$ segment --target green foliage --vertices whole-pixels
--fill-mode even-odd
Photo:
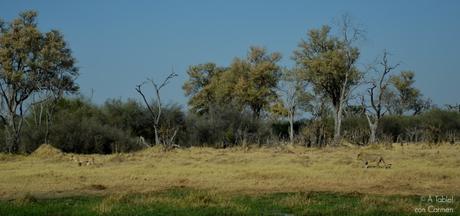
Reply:
[[[300,130],[301,137],[306,147],[324,147],[330,144],[332,140],[334,129],[334,123],[333,119],[329,116],[323,116],[320,118],[315,118],[311,119],[304,123],[303,127]]]
[[[127,151],[135,149],[139,149],[139,147],[131,137],[129,130],[123,130],[122,124],[125,122],[121,119],[111,124],[108,124],[109,119],[116,121],[115,116],[105,116],[101,109],[80,98],[72,100],[61,100],[58,104],[58,110],[55,116],[55,120],[51,130],[50,142],[59,148],[66,152],[87,153],[98,153],[105,154],[109,153]]]
[[[210,112],[206,115],[196,115],[192,113],[187,116],[187,134],[189,142],[189,145],[201,146],[201,145],[221,147],[228,147],[236,145],[260,143],[260,144],[266,141],[265,139],[270,136],[270,129],[267,124],[262,120],[252,118],[252,113],[245,111],[241,112],[232,105],[215,105],[210,107]]]
[[[25,11],[9,23],[0,21],[0,95],[2,99],[0,117],[0,151],[19,152],[31,152],[46,141],[67,152],[88,153],[106,153],[131,151],[143,148],[144,144],[139,142],[141,136],[148,142],[171,141],[182,146],[206,145],[220,147],[237,145],[270,143],[269,139],[286,139],[288,127],[285,122],[273,120],[279,117],[287,117],[293,129],[290,139],[294,140],[293,134],[300,134],[299,140],[308,146],[324,146],[333,138],[340,138],[342,116],[345,116],[344,127],[345,137],[351,143],[366,144],[369,136],[367,121],[362,114],[363,106],[348,106],[343,114],[352,90],[364,75],[358,70],[356,63],[360,55],[359,49],[353,45],[357,31],[347,35],[350,26],[346,18],[341,29],[343,35],[333,36],[329,26],[310,30],[306,40],[302,40],[294,54],[295,68],[282,71],[279,65],[281,55],[276,52],[271,53],[262,47],[250,47],[246,57],[234,58],[228,66],[222,67],[212,63],[193,65],[186,70],[189,78],[183,85],[184,94],[189,97],[190,112],[186,113],[177,105],[161,105],[162,113],[160,118],[152,121],[152,116],[158,116],[158,109],[149,110],[134,100],[108,100],[105,104],[98,106],[83,98],[63,98],[65,93],[75,93],[79,90],[75,82],[78,72],[72,53],[62,34],[56,30],[41,32],[36,23],[37,13],[33,11]],[[460,132],[460,121],[459,112],[441,110],[432,108],[429,100],[424,99],[421,92],[414,87],[414,72],[404,70],[400,75],[391,77],[390,81],[394,88],[383,95],[386,107],[391,115],[383,118],[378,127],[377,134],[380,140],[390,138],[393,142],[404,141],[455,142]],[[308,111],[311,118],[304,121],[294,121],[299,111]],[[151,80],[158,94],[157,104],[161,104],[158,90],[177,74],[173,73],[159,87]],[[138,90],[144,98],[145,104],[155,108],[155,102],[149,103],[138,85]],[[307,88],[310,84],[316,95],[310,94]],[[414,116],[405,116],[411,111]],[[154,137],[156,131],[160,137]]]
[[[353,144],[362,145],[368,144],[370,133],[368,123],[366,118],[361,115],[362,116],[355,116],[348,118],[345,119],[343,123],[344,134],[344,138],[349,142]]]
[[[387,135],[391,137],[392,142],[397,142],[402,140],[406,133],[409,128],[415,128],[419,126],[421,126],[420,121],[417,117],[404,116],[400,116],[390,115],[391,116],[386,116],[382,118],[377,131],[379,136],[383,135]]]
[[[183,86],[183,90],[185,91],[185,95],[191,97],[188,103],[190,107],[192,112],[202,114],[209,112],[209,107],[211,103],[215,103],[217,99],[216,100],[214,85],[210,85],[213,81],[216,82],[215,80],[218,75],[226,70],[225,68],[218,67],[213,63],[207,63],[205,64],[193,65],[188,68],[187,73],[189,76],[189,80],[186,81]]]
[[[289,138],[289,128],[290,124],[289,121],[276,121],[271,124],[271,129],[273,134],[276,135],[277,138],[284,140],[288,140]],[[307,125],[307,123],[310,123],[312,122],[307,122],[304,120],[299,120],[294,122],[293,121],[294,134],[299,134],[302,128],[309,127],[313,126],[310,124]]]
[[[153,144],[155,139],[154,134],[154,130],[153,121],[148,110],[138,102],[131,99],[126,101],[118,100],[108,100],[101,109],[103,115],[102,118],[103,123],[120,129],[127,132],[135,137],[141,136]],[[162,114],[160,118],[160,125],[161,125],[159,133],[160,137],[170,137],[175,130],[178,130],[176,138],[177,144],[183,144],[185,129],[185,116],[180,106],[173,104],[162,105]],[[159,111],[155,108],[153,111],[155,115]],[[152,105],[152,107],[156,107],[156,105]]]
[[[57,102],[56,107],[56,111],[53,117],[53,124],[48,125],[38,124],[39,121],[44,121],[46,117],[42,115],[40,120],[40,115],[41,109],[33,109],[32,113],[26,117],[28,123],[25,127],[23,133],[23,138],[19,146],[21,152],[31,152],[45,142],[50,143],[66,152],[87,153],[98,153],[105,154],[117,152],[127,152],[137,150],[146,146],[139,142],[138,137],[142,135],[148,143],[154,142],[154,129],[150,114],[141,104],[133,100],[122,101],[113,99],[100,106],[95,105],[85,98],[76,98],[72,99],[62,99]],[[160,134],[163,137],[169,137],[177,130],[175,139],[175,143],[184,146],[189,144],[186,126],[186,116],[178,105],[164,105],[162,112]],[[49,133],[48,140],[45,139],[46,130],[45,126],[49,126]],[[3,134],[0,130],[0,136]]]
[[[362,78],[362,74],[356,66],[360,53],[358,48],[352,45],[357,40],[360,33],[357,29],[353,29],[349,19],[344,15],[340,29],[342,35],[334,36],[330,34],[331,28],[328,26],[324,26],[320,29],[315,29],[308,31],[308,40],[303,40],[299,43],[298,48],[294,53],[294,59],[299,67],[304,71],[304,79],[311,83],[316,94],[324,97],[328,99],[334,109],[334,141],[332,144],[336,145],[340,143],[341,139],[341,127],[344,107],[352,93],[353,87],[357,85]],[[348,37],[350,33],[352,37]]]
[[[391,196],[369,195],[354,193],[305,192],[297,193],[277,193],[258,195],[245,195],[237,194],[227,195],[200,190],[186,189],[171,189],[166,191],[144,194],[134,194],[121,196],[113,195],[102,197],[78,197],[47,199],[40,199],[34,202],[29,202],[22,204],[6,201],[0,201],[0,210],[3,214],[16,216],[23,215],[364,215],[419,215],[413,211],[420,205],[420,197],[414,196]],[[460,208],[457,203],[451,207],[456,211]]]
[[[238,102],[246,105],[250,107],[257,118],[260,116],[262,110],[268,107],[271,101],[275,100],[277,96],[275,89],[278,83],[280,73],[280,69],[277,63],[281,58],[280,53],[267,53],[266,48],[255,47],[251,47],[246,60],[239,60],[237,59],[232,63],[230,71],[239,77],[236,84],[234,87],[235,94]]]
[[[419,114],[423,111],[429,109],[431,105],[431,101],[424,99],[422,94],[419,89],[418,89],[413,86],[415,82],[415,73],[412,71],[402,71],[398,76],[392,76],[390,80],[396,90],[393,94],[388,97],[394,98],[392,102],[390,99],[390,103],[389,110],[394,114],[401,115],[408,111],[412,111],[412,114],[415,115]]]
[[[314,29],[309,31],[307,40],[303,40],[299,43],[298,48],[294,53],[294,59],[296,63],[304,68],[304,79],[311,82],[316,92],[323,94],[330,99],[334,107],[338,107],[341,99],[340,98],[344,90],[343,86],[345,82],[345,93],[360,80],[361,74],[354,65],[360,55],[358,48],[354,47],[350,47],[348,43],[336,37],[330,35],[330,26],[324,26],[320,29]]]
[[[6,24],[2,22],[0,26],[0,96],[2,99],[0,116],[6,126],[8,149],[13,152],[17,151],[21,136],[20,136],[23,125],[23,119],[25,112],[34,101],[36,99],[42,100],[51,95],[60,97],[63,93],[70,92],[77,92],[78,86],[73,82],[78,75],[78,70],[75,66],[75,60],[72,55],[71,51],[64,39],[63,35],[58,30],[53,30],[43,33],[38,29],[36,20],[37,12],[33,11],[28,11],[20,13],[19,17]]]
[[[282,70],[280,79],[278,83],[279,96],[278,100],[279,102],[274,104],[271,108],[272,113],[281,116],[287,117],[290,113],[294,115],[303,112],[307,111],[311,111],[312,107],[312,101],[314,96],[308,91],[308,82],[302,78],[302,70],[299,68],[288,69],[286,68]]]
[[[379,127],[378,132],[380,136],[385,136],[383,135],[391,136],[393,142],[429,142],[433,143],[446,142],[454,143],[460,138],[460,113],[458,112],[435,109],[431,110],[416,116],[400,116],[396,115],[384,117]]]
[[[209,112],[209,106],[216,104],[220,105],[232,103],[242,110],[249,107],[253,112],[254,117],[258,118],[263,110],[268,108],[270,102],[276,99],[277,95],[275,91],[279,78],[279,67],[277,64],[281,57],[279,53],[267,53],[266,48],[255,47],[251,47],[246,59],[235,58],[228,68],[218,67],[212,63],[190,66],[187,72],[189,76],[189,80],[184,84],[183,88],[187,96],[191,96],[189,103],[192,112],[203,114]]]
[[[142,128],[149,123],[149,116],[145,115],[147,114],[145,108],[135,101],[130,99],[125,102],[119,99],[110,99],[105,102],[105,104],[101,107],[101,111],[104,117],[103,118],[104,124],[108,124],[126,131],[130,131],[136,134],[142,134]]]

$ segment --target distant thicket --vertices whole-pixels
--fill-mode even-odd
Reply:
[[[133,151],[147,147],[139,141],[139,136],[144,137],[146,143],[154,143],[153,123],[148,118],[149,113],[140,103],[133,100],[110,100],[102,105],[96,105],[83,98],[65,98],[58,101],[52,123],[48,127],[37,123],[44,120],[45,116],[40,114],[41,109],[37,106],[30,115],[26,116],[26,123],[19,148],[19,152],[32,152],[42,143],[50,143],[66,152],[87,153],[100,153],[104,154]],[[281,120],[257,119],[252,118],[251,113],[233,110],[232,106],[220,107],[212,107],[208,115],[199,115],[184,112],[179,106],[173,105],[164,106],[161,122],[166,128],[180,128],[174,142],[182,147],[199,146],[207,146],[221,148],[250,144],[267,145],[275,145],[289,141],[289,122]],[[460,132],[460,112],[443,109],[431,109],[419,115],[402,116],[390,115],[383,118],[377,133],[377,141],[386,143],[403,142],[455,143],[459,138]],[[333,118],[326,118],[322,120],[304,119],[295,122],[296,144],[311,147],[319,147],[329,144],[333,138]],[[364,116],[352,116],[344,119],[344,141],[359,145],[368,145],[369,133],[367,122]],[[7,151],[5,142],[0,142],[1,151]],[[165,128],[160,130],[161,136]],[[4,125],[0,134],[3,135]]]

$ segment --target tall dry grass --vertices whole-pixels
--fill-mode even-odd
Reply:
[[[79,166],[70,159],[72,155],[59,152],[49,151],[50,155],[34,154],[27,156],[0,155],[0,198],[9,199],[31,194],[37,197],[58,197],[78,195],[94,195],[140,193],[163,190],[174,187],[188,187],[226,193],[260,193],[317,191],[356,192],[372,194],[428,195],[435,194],[460,195],[460,145],[443,145],[433,146],[416,144],[405,146],[395,145],[391,148],[383,146],[373,146],[365,148],[351,147],[327,148],[322,149],[284,146],[270,148],[228,149],[196,148],[181,149],[165,152],[158,148],[152,148],[137,153],[108,155],[74,155],[74,157],[87,158],[94,157],[96,164],[91,166]],[[393,164],[392,169],[383,169],[375,168],[363,169],[360,162],[356,160],[357,153],[362,151],[371,153],[382,154],[387,162]],[[109,200],[106,206],[101,206],[101,211],[110,207]]]

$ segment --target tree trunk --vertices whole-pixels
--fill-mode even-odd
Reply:
[[[379,114],[372,120],[371,116],[368,115],[370,114],[365,113],[368,123],[370,131],[369,144],[373,144],[376,143],[376,133],[378,126],[379,121],[380,119]],[[379,113],[378,111],[377,113]]]
[[[373,144],[376,143],[376,135],[377,125],[378,125],[377,121],[373,123],[369,122],[370,133],[369,144]]]
[[[51,122],[51,119],[50,114],[51,113],[47,112],[46,121],[45,132],[44,143],[48,144],[49,142],[48,140],[50,132],[49,131],[50,126]]]
[[[340,144],[341,140],[341,132],[342,114],[342,107],[340,104],[336,109],[335,113],[334,114],[334,136],[333,145],[337,146],[338,145]]]
[[[155,124],[154,126],[155,140],[155,145],[161,144],[160,143],[158,132],[158,128]]]
[[[294,114],[291,112],[289,112],[289,116],[290,130],[289,129],[290,143],[293,144],[294,144]]]
[[[9,153],[17,153],[19,149],[20,138],[19,133],[16,129],[17,128],[13,128],[9,127],[11,128],[7,129],[7,140],[6,138],[9,147],[8,148]]]
[[[10,112],[10,117],[9,115],[7,123],[6,128],[6,142],[8,146],[8,150],[10,153],[14,153],[18,152],[19,148],[20,136],[21,124],[17,125],[16,124],[16,120],[14,116],[15,114],[13,113],[12,115]]]

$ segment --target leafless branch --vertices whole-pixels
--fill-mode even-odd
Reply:
[[[164,80],[163,82],[159,84],[154,81],[153,79],[149,78],[141,84],[137,85],[135,89],[141,96],[150,113],[151,117],[152,117],[155,136],[155,144],[159,144],[161,143],[159,133],[160,124],[160,120],[162,112],[162,107],[160,90],[164,87],[169,84],[170,80],[177,76],[178,76],[173,70]],[[151,83],[154,89],[155,96],[156,98],[155,103],[157,111],[157,113],[155,113],[153,105],[151,105],[147,99],[147,98],[142,89],[142,86],[148,82]]]

